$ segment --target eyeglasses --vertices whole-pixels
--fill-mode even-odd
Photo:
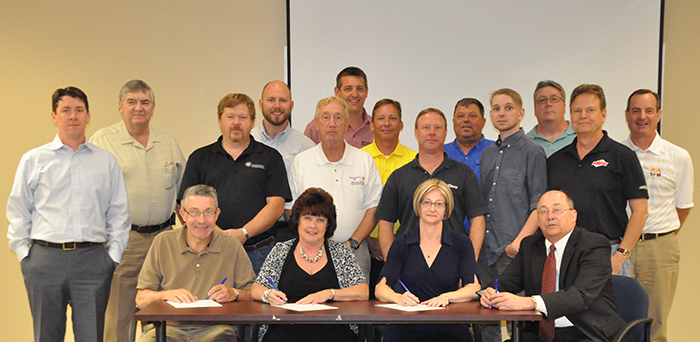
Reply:
[[[424,207],[428,208],[432,206],[433,206],[437,209],[444,209],[446,204],[443,202],[432,202],[428,200],[424,200],[420,202],[421,206]]]
[[[549,100],[552,104],[555,104],[563,100],[563,98],[559,96],[554,95],[548,98],[546,97],[537,98],[535,101],[535,103],[539,105],[544,104]]]
[[[564,211],[573,210],[568,208],[567,209],[559,208],[555,208],[551,210],[551,212],[556,216],[560,216]],[[550,210],[548,209],[541,209],[537,212],[539,216],[546,216],[550,213]]]
[[[207,218],[212,218],[216,215],[216,211],[211,209],[207,210],[203,212],[196,210],[187,211],[186,209],[182,208],[187,214],[195,218],[199,218],[202,214]]]

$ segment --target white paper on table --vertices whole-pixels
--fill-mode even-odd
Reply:
[[[271,305],[273,306],[290,310],[300,312],[310,311],[323,310],[338,309],[338,307],[322,304],[302,304],[288,303],[281,305]]]
[[[376,304],[375,306],[387,308],[396,310],[409,312],[426,311],[444,309],[444,307],[432,307],[422,304],[420,304],[416,306],[402,306],[398,304]]]
[[[198,300],[194,302],[188,303],[180,303],[169,301],[166,302],[176,308],[192,308],[215,307],[219,307],[223,306],[219,303],[213,300],[208,299],[210,300]]]

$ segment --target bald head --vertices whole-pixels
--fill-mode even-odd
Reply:
[[[552,243],[555,243],[572,231],[576,224],[577,213],[573,205],[573,200],[564,192],[556,190],[552,190],[547,192],[540,197],[537,207],[538,223],[539,227],[546,239]]]

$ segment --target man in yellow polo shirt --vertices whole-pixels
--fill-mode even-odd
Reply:
[[[385,184],[390,174],[395,170],[408,163],[415,158],[417,152],[399,143],[399,135],[403,127],[400,102],[394,100],[385,98],[377,102],[374,106],[372,113],[372,120],[370,128],[374,133],[374,139],[372,143],[362,148],[362,150],[369,153],[373,158],[378,169],[383,184]],[[384,263],[383,258],[377,237],[378,237],[377,227],[376,226],[367,240],[371,256],[370,289],[370,298],[374,298],[374,286],[376,284],[379,273]],[[394,228],[395,233],[399,224],[397,221]]]

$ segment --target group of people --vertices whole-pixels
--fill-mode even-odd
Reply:
[[[456,302],[479,300],[484,307],[506,310],[533,309],[542,312],[546,322],[526,325],[526,341],[610,340],[624,325],[616,310],[611,273],[636,277],[649,292],[654,341],[665,341],[665,329],[678,277],[678,232],[693,205],[693,168],[688,152],[660,138],[656,131],[662,114],[658,94],[641,88],[630,95],[625,113],[631,136],[623,144],[613,141],[602,128],[606,118],[605,96],[600,86],[584,84],[573,90],[569,101],[570,121],[565,120],[566,93],[559,83],[549,80],[538,83],[533,94],[538,125],[527,133],[519,126],[525,112],[520,94],[506,87],[491,93],[489,117],[499,136],[495,142],[484,138],[485,108],[479,100],[465,97],[456,103],[452,122],[456,140],[446,144],[448,118],[438,108],[426,108],[416,115],[414,129],[418,153],[398,141],[403,125],[400,102],[392,99],[378,100],[369,115],[364,107],[369,89],[365,72],[350,66],[338,74],[333,96],[319,100],[314,117],[303,134],[289,126],[293,105],[290,88],[276,80],[264,85],[258,105],[264,119],[256,128],[256,104],[246,94],[227,94],[216,107],[221,135],[213,144],[195,150],[186,161],[174,136],[150,123],[156,104],[154,91],[142,80],[127,81],[119,95],[120,122],[99,130],[87,141],[84,131],[90,118],[87,96],[77,87],[59,88],[52,96],[52,119],[59,131],[53,142],[27,152],[21,160],[8,203],[8,239],[20,262],[27,289],[37,341],[63,340],[66,305],[72,305],[75,340],[146,341],[155,339],[152,325],[137,334],[133,314],[156,300],[187,302],[207,298],[220,302],[252,299],[272,304],[364,300],[368,298],[405,305],[445,306]],[[356,340],[357,327],[340,325],[306,326],[273,325],[259,330],[263,341]],[[472,339],[469,326],[382,326],[385,342],[433,339],[463,341]],[[231,340],[242,334],[230,326],[180,323],[168,327],[169,341]],[[501,341],[500,324],[475,328],[483,341]],[[171,229],[179,216],[184,227]]]

